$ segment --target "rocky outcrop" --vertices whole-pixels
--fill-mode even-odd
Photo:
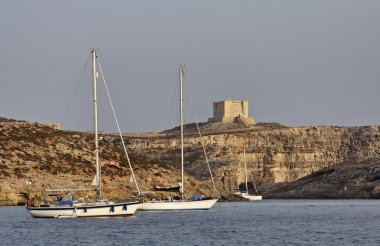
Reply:
[[[288,128],[275,124],[259,124],[249,129],[233,129],[229,126],[225,133],[221,132],[218,125],[218,130],[213,131],[211,125],[202,125],[205,133],[200,139],[194,131],[194,126],[190,126],[190,132],[185,137],[186,169],[189,174],[201,179],[205,179],[209,177],[208,171],[200,142],[203,142],[219,189],[224,190],[231,190],[245,181],[243,150],[245,147],[249,179],[259,185],[272,183],[293,181],[323,168],[346,161],[379,156],[380,152],[380,126],[340,127],[325,126]],[[169,134],[150,136],[128,137],[128,145],[134,152],[143,154],[149,159],[161,161],[178,168],[180,147],[179,136],[170,131]]]
[[[211,194],[211,183],[201,143],[203,143],[207,154],[217,187],[225,197],[229,197],[230,191],[242,185],[245,179],[243,149],[247,151],[248,180],[262,187],[269,184],[291,182],[328,167],[355,160],[378,157],[380,150],[380,126],[346,127],[335,127],[323,126],[290,128],[277,124],[258,124],[249,128],[242,128],[237,124],[209,123],[200,124],[203,137],[199,137],[194,124],[185,126],[185,167],[187,179],[185,185],[190,193]],[[48,188],[70,188],[89,187],[95,172],[93,153],[93,134],[80,132],[62,131],[41,124],[10,120],[0,118],[0,204],[16,204],[22,200],[20,193],[25,192],[25,179],[32,179],[35,193]],[[154,185],[164,186],[178,184],[180,175],[180,141],[177,128],[160,133],[136,134],[126,134],[125,139],[141,190],[150,192]],[[119,139],[112,134],[104,135],[100,143],[100,152],[105,195],[109,197],[123,198],[132,196],[136,189],[133,183],[130,183],[130,172]],[[152,196],[167,196],[163,193],[152,193]],[[363,176],[367,172],[363,169]],[[367,170],[369,175],[373,174]]]
[[[26,180],[30,180],[32,184],[32,195],[44,196],[44,189],[71,188],[92,188],[91,183],[95,174],[93,134],[80,132],[66,131],[61,131],[42,124],[10,120],[0,118],[0,205],[13,205],[24,202],[22,194],[26,192]],[[136,187],[130,180],[131,174],[129,170],[127,160],[122,150],[118,139],[104,136],[100,143],[100,155],[102,167],[103,187],[105,197],[120,198],[129,198],[136,193]],[[143,156],[133,153],[129,156],[133,164],[140,189],[145,192],[152,190],[154,185],[168,185],[177,184],[180,178],[180,172],[172,167],[158,161],[149,161]],[[186,184],[189,193],[198,193],[209,195],[210,187],[191,177],[187,177]],[[162,192],[154,192],[154,197],[161,197],[169,195]],[[86,194],[78,194],[82,196],[94,196],[93,192]]]
[[[264,198],[287,199],[339,199],[343,198],[356,199],[369,199],[380,198],[380,159],[376,158],[372,158],[363,160],[346,162],[325,168],[292,182],[286,183],[278,183],[260,186],[261,192]]]

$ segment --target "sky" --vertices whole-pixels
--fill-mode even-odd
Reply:
[[[91,66],[86,65],[92,48],[98,48],[99,58],[123,132],[139,132],[163,130],[178,125],[178,64],[185,64],[185,76],[199,122],[212,117],[212,102],[226,99],[249,100],[249,114],[254,117],[256,122],[276,122],[289,126],[330,125],[345,126],[379,125],[380,85],[380,1],[376,0],[215,0],[197,0],[187,1],[171,0],[101,1],[91,0],[39,1],[2,0],[0,12],[0,117],[37,122],[60,122],[63,129],[87,131],[93,128]],[[99,126],[101,130],[113,132],[117,129],[106,96],[103,85],[99,82]],[[185,122],[193,122],[189,98],[185,98]]]

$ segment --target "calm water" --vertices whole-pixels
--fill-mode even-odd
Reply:
[[[24,207],[0,207],[0,245],[7,245],[380,245],[380,200],[267,200],[262,202],[240,203],[219,203],[210,211],[154,212],[136,213],[136,216],[129,218],[98,219],[94,218],[82,219],[32,219]]]

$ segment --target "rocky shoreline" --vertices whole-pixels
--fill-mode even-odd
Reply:
[[[221,192],[223,200],[235,201],[240,199],[230,195],[233,189],[243,186],[245,178],[242,150],[246,148],[249,182],[252,190],[252,181],[256,183],[265,199],[292,199],[355,198],[374,199],[379,198],[378,176],[380,152],[380,126],[346,127],[328,127],[324,126],[291,128],[276,124],[261,124],[248,128],[242,128],[236,124],[203,123],[200,128],[204,134],[201,138],[197,137],[192,124],[184,126],[189,130],[185,137],[185,161],[192,164],[186,166],[186,179],[185,184],[189,193],[211,196],[212,187],[200,142],[204,142],[213,173],[217,190]],[[0,118],[0,205],[16,205],[24,202],[21,194],[26,192],[25,180],[29,179],[33,182],[35,195],[42,190],[50,188],[81,188],[90,186],[94,171],[92,133],[58,130],[43,124]],[[165,186],[177,184],[179,180],[179,140],[175,128],[161,133],[133,134],[125,134],[125,139],[141,190],[150,192],[150,196],[159,198],[167,195],[151,191],[155,185]],[[130,198],[135,195],[135,186],[129,182],[130,174],[127,163],[122,151],[120,140],[112,134],[103,134],[100,146],[105,191],[105,195],[118,199]]]
[[[269,199],[380,199],[380,158],[371,158],[366,159],[348,162],[324,168],[304,177],[292,182],[288,182],[271,184],[261,186],[260,189],[264,198]]]

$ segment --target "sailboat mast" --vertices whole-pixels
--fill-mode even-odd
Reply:
[[[248,185],[247,170],[246,157],[245,148],[243,152],[244,158],[245,172],[245,177],[246,191],[248,195]]]
[[[100,169],[99,156],[98,135],[98,120],[97,99],[97,87],[96,89],[97,82],[96,59],[97,59],[96,50],[92,48],[91,54],[92,52],[92,59],[93,79],[93,93],[94,113],[94,126],[95,144],[95,148],[96,168],[96,194],[97,198],[101,197],[101,184]]]
[[[180,93],[180,118],[181,138],[181,185],[180,190],[182,198],[183,198],[184,194],[184,145],[183,126],[183,67],[181,64],[179,67],[179,73]]]

